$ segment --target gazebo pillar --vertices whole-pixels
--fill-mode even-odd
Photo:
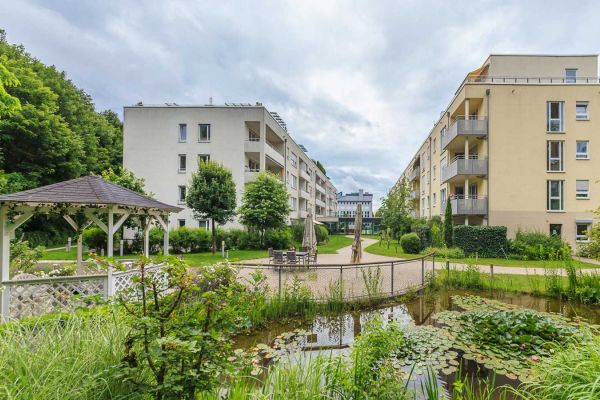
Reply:
[[[143,253],[145,257],[149,257],[149,231],[151,227],[152,217],[153,216],[149,216],[146,218],[146,222],[143,231]]]
[[[108,215],[107,236],[108,237],[107,244],[107,257],[113,257],[114,235],[114,212],[111,206],[108,211]]]
[[[8,230],[6,207],[0,207],[0,256],[1,278],[1,282],[9,281],[10,277],[10,236]],[[4,287],[0,300],[0,313],[4,322],[9,314],[9,303],[10,293],[8,289]]]

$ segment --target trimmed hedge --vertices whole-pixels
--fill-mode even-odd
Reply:
[[[472,255],[476,254],[481,257],[499,257],[508,252],[507,245],[507,228],[504,226],[478,226],[461,225],[453,227],[453,241],[454,245],[461,248],[468,255]]]
[[[413,233],[404,234],[400,240],[400,244],[404,253],[413,254],[418,254],[421,249],[421,240],[417,234],[413,232]]]

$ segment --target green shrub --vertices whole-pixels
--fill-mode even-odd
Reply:
[[[107,236],[105,232],[101,228],[97,227],[91,227],[84,230],[82,236],[82,240],[85,245],[90,249],[94,249],[98,252],[100,252],[100,249],[107,247]]]
[[[465,253],[461,248],[457,247],[446,248],[444,247],[431,247],[427,248],[423,251],[427,254],[435,252],[436,257],[452,259],[460,259],[465,258]]]
[[[444,242],[443,231],[441,225],[434,224],[431,228],[431,244],[433,247],[440,248],[444,247]]]
[[[459,225],[453,227],[453,240],[454,244],[464,250],[466,255],[477,255],[481,257],[498,257],[503,255],[507,248],[507,228],[504,226],[479,226]]]
[[[44,255],[45,248],[41,246],[38,246],[34,248],[30,248],[28,241],[18,241],[10,243],[10,268],[11,274],[20,273],[33,273],[38,261]]]
[[[226,247],[229,249],[241,249],[240,244],[241,241],[243,236],[248,234],[245,230],[241,229],[232,229],[227,231],[225,237]]]
[[[411,226],[411,231],[417,235],[420,241],[420,249],[423,249],[427,247],[431,246],[432,242],[431,241],[432,233],[431,229],[427,223],[416,223]]]
[[[292,237],[291,233],[289,229],[280,229],[276,230],[272,229],[266,231],[264,235],[264,242],[266,247],[268,248],[270,247],[274,249],[285,249],[289,248],[292,244]]]
[[[318,244],[322,244],[327,242],[329,238],[329,233],[327,229],[324,225],[316,225],[315,228],[316,237]]]
[[[189,252],[193,245],[193,238],[192,229],[185,227],[180,227],[171,230],[169,234],[170,239],[170,245],[174,253],[182,253]]]
[[[418,254],[421,248],[421,241],[418,235],[414,232],[412,233],[404,234],[400,240],[400,244],[404,252],[410,254]]]
[[[300,221],[296,221],[291,224],[292,238],[294,242],[299,243],[297,242],[302,242],[304,231],[304,224]]]
[[[540,232],[532,232],[518,231],[514,240],[509,241],[509,252],[513,258],[528,260],[557,260],[570,259],[571,250],[567,243],[562,241],[558,236],[547,235]]]
[[[250,250],[260,249],[262,247],[260,242],[260,238],[258,233],[245,232],[243,236],[242,234],[239,239],[239,249]]]

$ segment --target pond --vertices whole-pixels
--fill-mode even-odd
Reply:
[[[455,296],[464,296],[473,295],[481,298],[495,300],[521,308],[525,308],[548,313],[555,313],[574,320],[579,319],[594,324],[600,324],[600,307],[552,299],[519,294],[456,290],[441,290],[430,296],[419,295],[409,301],[361,311],[344,313],[333,315],[319,315],[308,321],[293,320],[282,323],[274,323],[266,329],[236,339],[236,347],[247,349],[260,344],[271,344],[284,333],[299,330],[306,332],[296,342],[300,353],[291,355],[292,359],[301,356],[315,356],[321,354],[349,354],[355,339],[359,335],[367,320],[377,314],[381,315],[384,326],[393,321],[404,327],[417,326],[431,326],[433,334],[428,329],[422,330],[417,341],[427,341],[428,335],[435,336],[436,331],[432,329],[440,326],[440,321],[434,315],[443,316],[445,311],[464,311],[466,306],[459,307]],[[519,382],[518,372],[505,371],[504,366],[496,364],[488,359],[484,362],[476,357],[463,356],[466,351],[449,351],[454,360],[444,359],[446,368],[438,369],[438,379],[446,385],[454,381],[456,366],[461,364],[462,372],[481,379],[494,376],[492,370],[497,369],[505,373],[495,375],[495,383],[497,387],[506,384],[516,386]],[[416,385],[423,378],[416,376]],[[406,363],[404,369],[410,370],[411,366]]]

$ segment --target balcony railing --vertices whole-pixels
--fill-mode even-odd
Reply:
[[[420,168],[421,167],[417,166],[413,168],[409,175],[409,181],[413,181],[419,179],[420,175]]]
[[[514,83],[523,84],[598,84],[600,81],[598,77],[534,77],[512,76],[477,76],[475,77],[468,77],[465,82],[476,83],[503,83],[516,84]]]
[[[456,138],[459,136],[471,136],[480,137],[487,136],[488,132],[488,123],[487,118],[483,117],[478,119],[461,117],[461,118],[455,120],[446,132],[441,138],[441,144],[444,149]]]
[[[441,178],[442,182],[446,182],[454,177],[464,175],[486,176],[488,172],[488,163],[487,159],[480,159],[475,154],[466,158],[463,156],[456,156],[453,162],[443,167],[441,173]]]
[[[471,195],[467,196],[461,195],[454,195],[450,197],[451,206],[453,215],[486,215],[488,212],[488,201],[487,197],[483,196]]]
[[[420,196],[419,195],[419,191],[411,191],[410,194],[410,199],[413,200],[418,200]]]

